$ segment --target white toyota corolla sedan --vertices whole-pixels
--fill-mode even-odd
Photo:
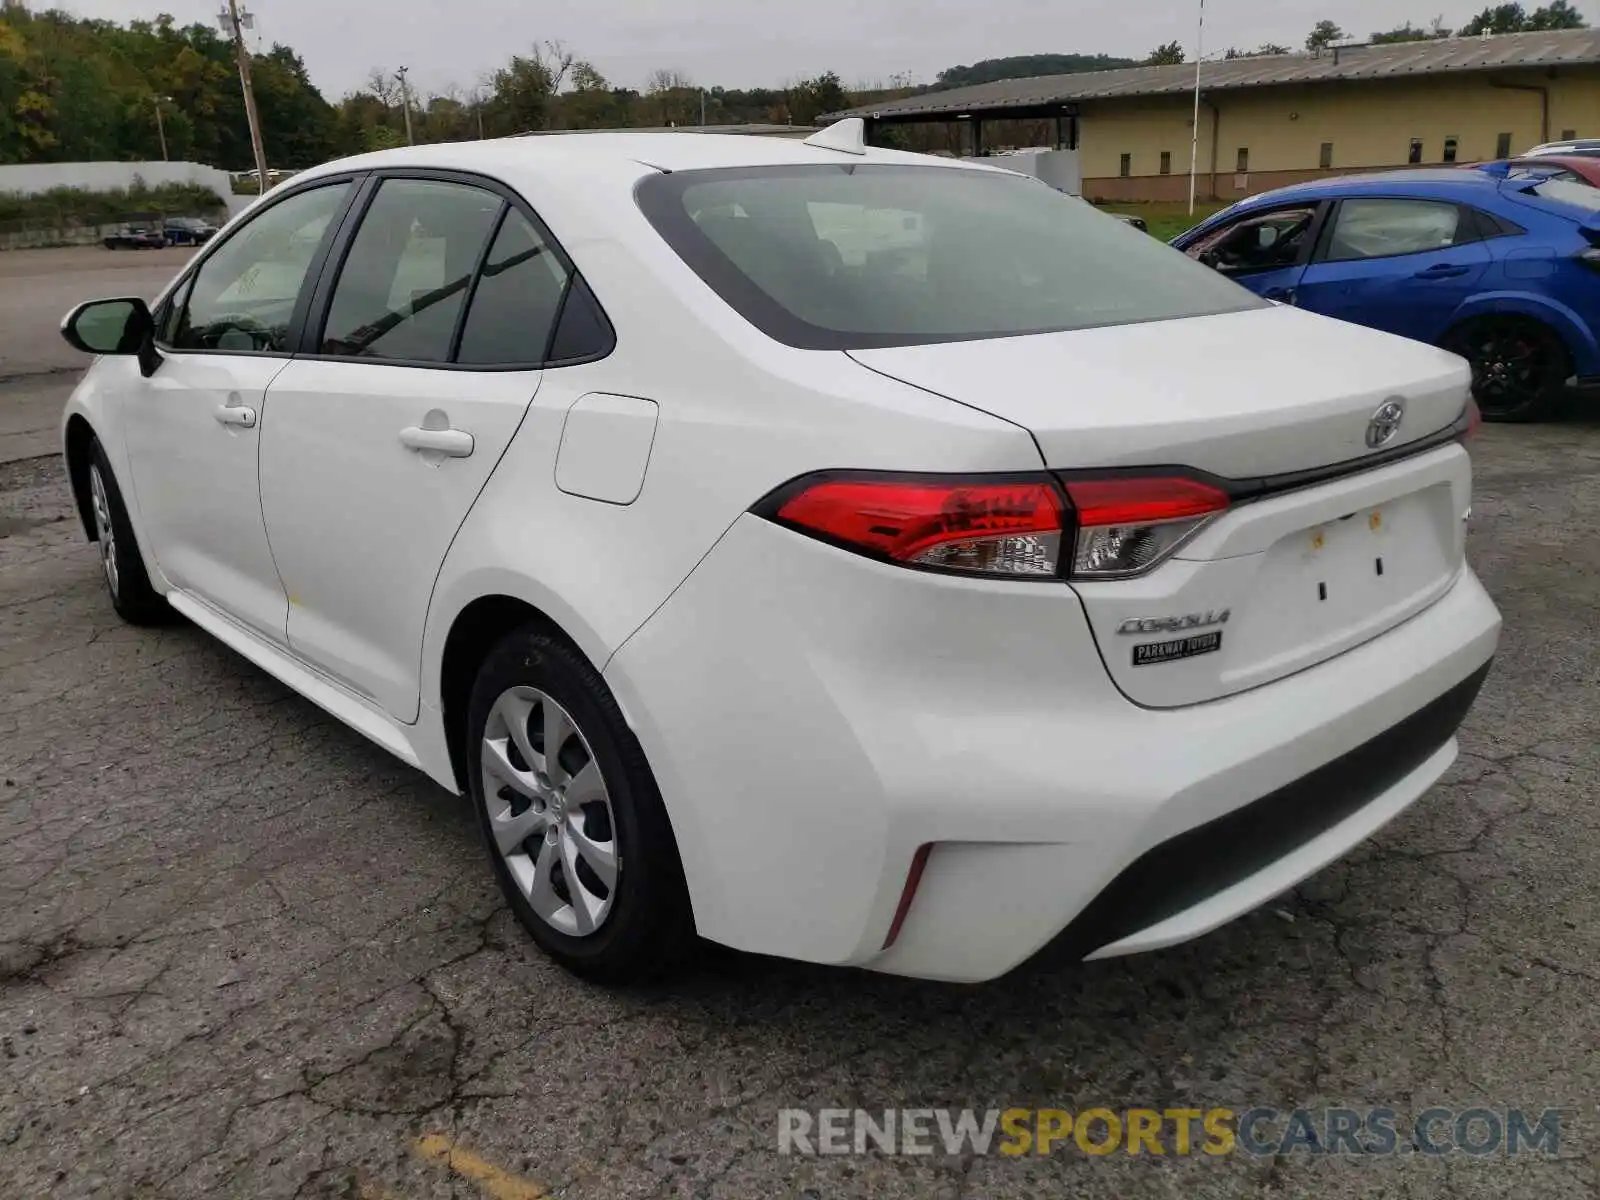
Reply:
[[[1197,936],[1264,902],[1350,849],[1425,793],[1457,755],[1456,731],[1490,667],[1501,618],[1463,558],[1473,410],[1466,363],[1437,349],[1264,301],[1165,245],[1032,179],[979,165],[866,148],[848,122],[806,141],[682,133],[540,137],[408,148],[327,164],[272,190],[205,247],[154,303],[118,298],[81,305],[63,323],[69,342],[100,355],[67,405],[62,433],[72,486],[118,613],[140,623],[176,612],[475,806],[498,883],[534,940],[572,970],[615,981],[661,970],[698,936],[750,951],[948,980],[989,980],[1056,940],[1087,958],[1154,949]]]

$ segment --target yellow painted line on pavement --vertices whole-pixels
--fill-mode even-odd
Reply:
[[[459,1145],[447,1134],[431,1133],[417,1137],[412,1149],[421,1157],[443,1165],[454,1173],[472,1181],[492,1200],[545,1200],[549,1195],[545,1188],[531,1181],[508,1172]]]

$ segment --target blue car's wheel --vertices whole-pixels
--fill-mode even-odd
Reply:
[[[1527,317],[1506,315],[1475,318],[1457,327],[1446,339],[1445,347],[1465,357],[1471,366],[1473,394],[1485,421],[1528,422],[1545,417],[1570,372],[1566,349],[1559,336],[1542,323]]]

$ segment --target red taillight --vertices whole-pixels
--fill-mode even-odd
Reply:
[[[771,515],[783,523],[859,551],[907,564],[971,573],[1016,576],[1056,576],[1064,504],[1056,486],[1047,479],[1023,479],[1012,481],[845,476],[804,482],[779,502]]]
[[[1148,571],[1171,555],[1209,519],[1229,506],[1229,494],[1212,485],[1184,476],[1148,476],[1076,480],[1065,484],[1079,526],[1071,569],[1072,578],[1084,579],[1122,578]]]
[[[1482,424],[1481,412],[1474,398],[1469,397],[1466,408],[1466,427],[1461,436],[1463,440],[1471,439],[1476,436]]]
[[[998,577],[1103,579],[1136,576],[1158,565],[1231,500],[1223,489],[1186,476],[1164,475],[1085,478],[1059,484],[1051,477],[1029,476],[1007,479],[829,473],[799,479],[765,499],[753,511],[797,530],[873,557],[917,567]],[[1063,571],[1063,546],[1072,558]]]

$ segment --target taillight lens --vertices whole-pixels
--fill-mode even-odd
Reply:
[[[761,502],[754,511],[798,531],[875,558],[928,569],[993,577],[1107,579],[1136,576],[1156,567],[1230,503],[1226,491],[1183,475],[1075,479],[1059,485],[1053,477],[985,478],[908,477],[827,473],[795,481]]]
[[[1048,479],[1032,478],[1009,481],[846,476],[802,481],[767,507],[766,514],[787,525],[872,556],[910,565],[978,575],[1039,578],[1058,577],[1064,503],[1058,488]]]
[[[1075,579],[1121,578],[1141,574],[1164,561],[1229,504],[1228,493],[1209,484],[1182,476],[1160,476],[1077,480],[1066,483],[1066,491],[1076,512],[1077,533],[1070,574]]]
[[[1469,397],[1466,406],[1466,427],[1461,436],[1463,440],[1468,440],[1476,436],[1482,424],[1481,412],[1474,398]]]
[[[1575,257],[1584,265],[1592,269],[1600,270],[1600,248],[1592,247],[1585,247],[1577,252]]]

